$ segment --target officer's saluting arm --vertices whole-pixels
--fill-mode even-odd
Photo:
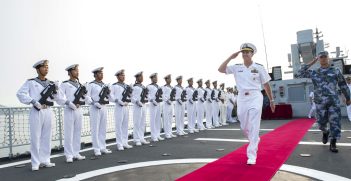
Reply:
[[[224,73],[228,73],[227,68],[228,63],[233,59],[234,59],[241,53],[241,49],[240,51],[238,51],[234,53],[230,56],[222,63],[218,69],[219,72]]]
[[[346,103],[349,105],[348,101],[349,103],[350,101],[350,91],[348,87],[344,77],[341,72],[337,67],[336,69],[338,85],[346,99]]]
[[[298,72],[296,76],[298,78],[311,78],[311,74],[312,70],[307,70],[314,64],[315,64],[318,59],[319,58],[315,58],[315,59],[308,63],[301,66],[301,67],[298,71]]]

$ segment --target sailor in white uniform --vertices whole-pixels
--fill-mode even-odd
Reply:
[[[234,94],[232,90],[233,89],[228,87],[227,90],[228,90],[227,93],[227,119],[229,123],[233,123],[237,121],[232,117],[232,112],[236,103],[236,100],[234,100]]]
[[[187,101],[187,111],[188,127],[189,133],[199,132],[198,131],[198,129],[195,129],[196,111],[197,93],[194,87],[193,86],[193,78],[190,78],[186,81],[188,81],[188,87],[186,87]]]
[[[65,69],[68,73],[69,77],[69,80],[63,82],[60,86],[60,98],[58,102],[61,105],[65,105],[64,112],[64,153],[66,157],[66,163],[72,163],[74,159],[77,160],[84,160],[85,156],[80,155],[81,139],[81,134],[83,114],[82,115],[81,105],[85,105],[85,97],[87,93],[86,86],[80,84],[79,79],[79,69],[78,64],[74,64],[69,66]]]
[[[150,122],[151,136],[151,140],[155,142],[164,140],[165,139],[160,136],[161,128],[161,112],[162,92],[162,88],[157,85],[158,77],[157,73],[154,73],[149,76],[151,80],[151,84],[147,86],[148,92],[149,109],[150,115]]]
[[[212,119],[214,127],[218,127],[220,126],[219,119],[219,102],[220,102],[218,97],[219,93],[219,90],[217,88],[217,81],[213,81],[212,83],[214,88],[213,88],[211,93],[212,105]]]
[[[196,90],[198,95],[198,99],[196,107],[197,125],[197,129],[199,129],[201,131],[206,129],[203,123],[205,110],[205,105],[206,99],[204,98],[205,90],[202,86],[203,86],[203,81],[204,80],[200,79],[196,82],[198,83],[198,88]]]
[[[220,116],[219,121],[221,125],[227,125],[227,118],[226,120],[227,113],[226,115],[227,109],[227,103],[226,92],[224,90],[225,84],[223,83],[221,84],[220,85],[219,93],[218,95],[218,99],[220,100],[219,104],[220,112]]]
[[[176,128],[177,134],[181,136],[186,134],[188,134],[184,132],[184,124],[185,108],[186,94],[186,93],[181,84],[182,84],[182,76],[178,76],[177,78],[176,76],[177,85],[173,88],[176,90],[175,97],[176,102],[175,103],[175,112]]]
[[[31,79],[27,80],[18,91],[16,95],[20,102],[27,105],[32,104],[33,106],[29,113],[29,117],[30,135],[31,143],[30,147],[31,159],[32,170],[35,171],[39,170],[39,166],[42,167],[53,167],[56,165],[50,162],[51,146],[51,125],[53,117],[53,113],[50,107],[53,105],[52,96],[56,101],[58,97],[57,88],[57,84],[45,78],[48,73],[48,60],[41,60],[32,66],[37,70],[38,77]],[[45,94],[41,95],[42,91]]]
[[[272,95],[271,89],[269,85],[270,77],[262,65],[256,63],[252,61],[252,57],[256,52],[256,48],[253,44],[249,43],[245,43],[241,45],[240,51],[233,54],[226,60],[221,64],[219,68],[219,72],[229,74],[233,74],[236,82],[238,91],[239,90],[237,104],[238,102],[238,117],[240,121],[241,128],[249,140],[249,145],[247,148],[247,153],[248,159],[247,164],[252,165],[256,163],[258,144],[260,140],[259,137],[259,133],[262,109],[263,101],[263,97],[261,92],[262,84],[266,92],[270,101],[270,106],[273,113],[275,109],[275,106]],[[237,57],[241,53],[244,60],[243,64],[238,64],[227,66],[229,62]]]
[[[162,108],[163,126],[165,134],[165,136],[167,139],[171,139],[172,137],[176,137],[176,135],[173,135],[172,132],[173,111],[173,102],[171,99],[171,94],[173,87],[169,84],[171,84],[171,76],[170,74],[164,77],[166,84],[162,87],[163,95],[162,93],[163,104]]]
[[[205,106],[206,110],[206,127],[207,129],[211,129],[215,126],[212,125],[212,115],[213,113],[212,108],[213,110],[212,102],[213,102],[211,98],[212,90],[210,87],[210,80],[207,80],[205,83],[206,87],[205,91],[204,96],[206,100]]]
[[[311,108],[308,115],[308,118],[311,118],[313,113],[315,113],[316,107],[314,100],[314,92],[312,91],[309,95],[311,104]],[[314,117],[316,117],[315,115]]]
[[[109,97],[110,101],[115,103],[114,118],[115,116],[115,128],[116,140],[117,150],[121,151],[125,149],[129,149],[133,147],[132,146],[128,144],[128,135],[129,113],[129,109],[128,105],[131,101],[131,96],[132,88],[128,85],[124,83],[125,79],[125,71],[126,70],[122,69],[114,73],[117,78],[117,82],[112,85],[111,88],[111,92]]]
[[[106,136],[107,110],[106,106],[109,102],[108,98],[110,93],[110,89],[108,85],[102,82],[103,78],[103,67],[98,67],[92,71],[94,76],[95,80],[89,83],[87,87],[88,92],[86,97],[86,101],[90,106],[90,122],[92,137],[92,144],[95,156],[99,156],[102,154],[110,154],[112,151],[106,148]]]
[[[147,89],[143,84],[142,86],[143,78],[143,73],[142,71],[135,74],[136,81],[133,87],[132,95],[133,111],[133,138],[136,145],[136,146],[140,146],[143,144],[149,144],[149,142],[145,140],[144,136],[145,132],[146,112],[146,107],[145,103],[147,103]]]

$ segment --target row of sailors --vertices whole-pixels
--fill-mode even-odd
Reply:
[[[236,99],[233,90],[229,88],[227,92],[224,91],[224,84],[220,85],[222,89],[217,89],[217,81],[212,82],[214,88],[210,89],[210,80],[205,81],[206,88],[204,88],[202,79],[197,80],[198,88],[193,87],[193,78],[187,79],[189,86],[185,88],[182,87],[182,75],[176,78],[177,83],[176,87],[171,87],[171,74],[164,77],[166,84],[161,87],[157,85],[158,79],[157,73],[150,75],[152,83],[146,87],[142,84],[143,80],[143,72],[135,73],[135,84],[131,87],[124,83],[125,77],[124,69],[117,71],[115,75],[119,81],[110,86],[102,82],[103,78],[103,66],[92,70],[95,79],[86,86],[80,84],[78,80],[79,72],[78,63],[65,68],[71,78],[60,85],[45,78],[48,72],[48,60],[42,60],[33,65],[39,77],[26,81],[16,94],[21,103],[33,105],[29,117],[31,137],[31,156],[32,170],[39,170],[39,166],[51,167],[56,165],[50,161],[51,124],[53,115],[50,108],[54,101],[61,105],[65,105],[64,114],[64,152],[67,162],[71,163],[74,159],[81,160],[86,158],[79,154],[82,122],[82,113],[80,106],[86,104],[90,105],[90,122],[93,148],[95,156],[112,153],[106,146],[106,134],[107,112],[106,105],[112,102],[116,104],[114,113],[115,121],[115,128],[117,149],[122,150],[132,148],[128,143],[129,102],[133,103],[133,140],[136,146],[150,143],[145,139],[146,103],[149,102],[151,141],[165,140],[161,136],[161,112],[163,120],[163,127],[165,138],[169,139],[177,136],[172,134],[172,125],[173,115],[175,115],[176,133],[180,136],[187,134],[184,129],[185,105],[187,110],[188,132],[192,133],[226,124],[235,121],[231,115]],[[203,123],[204,115],[206,115],[206,128]]]

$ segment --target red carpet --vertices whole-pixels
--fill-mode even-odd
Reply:
[[[247,144],[227,155],[192,172],[176,180],[179,181],[219,180],[234,181],[241,180],[248,181],[252,180],[257,181],[266,181],[271,179],[282,165],[288,158],[308,130],[315,121],[312,119],[299,119],[290,122],[262,136],[259,146],[256,165],[250,166],[246,164],[247,159],[246,154],[246,150]]]

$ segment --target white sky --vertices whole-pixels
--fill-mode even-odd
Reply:
[[[126,69],[127,83],[134,83],[134,74],[142,69],[145,73],[145,85],[150,83],[148,76],[155,71],[160,74],[159,85],[164,85],[163,76],[171,72],[174,78],[179,75],[183,75],[186,79],[190,77],[217,80],[231,86],[235,84],[233,77],[218,73],[217,68],[230,54],[239,49],[242,42],[252,42],[258,47],[258,52],[254,57],[255,61],[266,66],[260,19],[260,13],[263,20],[265,33],[269,66],[288,66],[287,55],[290,51],[290,44],[296,43],[296,31],[319,28],[323,32],[325,42],[330,43],[330,51],[334,50],[335,46],[340,46],[343,50],[351,48],[351,25],[349,16],[350,6],[347,0],[296,0],[292,1],[262,0],[248,0],[244,1],[224,0],[219,1],[211,0],[179,0],[175,1],[163,0],[131,0],[125,1],[109,0],[0,0],[0,74],[2,78],[2,85],[0,91],[0,104],[8,106],[16,106],[21,105],[16,98],[15,93],[25,80],[37,76],[32,66],[34,62],[44,58],[50,60],[49,79],[62,81],[67,79],[67,74],[64,70],[69,64],[80,63],[80,76],[81,82],[90,82],[93,78],[91,70],[100,66],[105,66],[105,83],[112,83],[116,81],[113,73],[122,68]],[[230,63],[242,62],[241,57]],[[261,10],[259,14],[259,5]]]

